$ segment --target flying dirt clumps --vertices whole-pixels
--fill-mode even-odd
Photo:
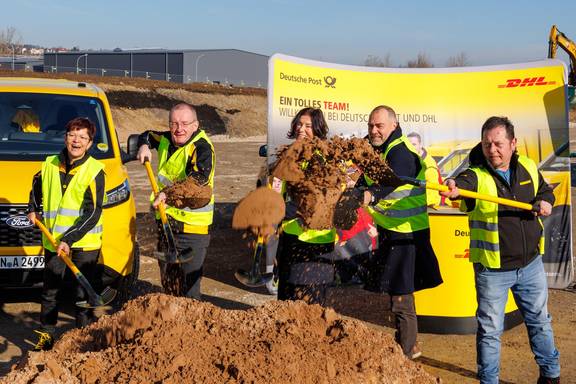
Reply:
[[[345,188],[354,184],[362,172],[378,184],[389,185],[398,185],[399,180],[385,162],[366,140],[358,138],[347,139],[336,136],[327,141],[316,138],[308,140],[297,140],[289,146],[280,149],[277,160],[273,167],[272,175],[286,182],[288,186],[288,193],[293,199],[298,208],[297,215],[301,218],[303,226],[309,229],[330,229],[334,227],[334,213],[338,202]]]
[[[150,294],[128,302],[120,312],[104,317],[86,328],[69,331],[57,342],[52,351],[32,353],[19,367],[0,380],[0,383],[18,384],[23,383],[207,383],[415,383],[437,383],[437,379],[426,373],[420,365],[406,358],[390,335],[368,327],[356,320],[344,320],[332,310],[299,302],[271,302],[263,306],[247,310],[224,310],[207,303],[159,294]]]
[[[212,188],[208,185],[203,185],[199,183],[192,177],[187,177],[186,179],[176,182],[162,190],[166,195],[166,201],[168,205],[181,209],[186,208],[194,209],[202,207],[206,205],[210,202],[212,194]]]
[[[281,221],[285,214],[285,204],[282,196],[278,193],[266,187],[260,187],[250,193],[239,202],[235,209],[232,220],[232,227],[235,229],[249,229],[257,235],[268,236],[274,233],[274,226]]]

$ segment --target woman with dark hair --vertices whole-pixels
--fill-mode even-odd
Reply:
[[[319,109],[312,108],[305,108],[299,111],[293,119],[291,123],[291,128],[287,135],[288,139],[297,139],[317,137],[324,140],[327,138],[328,128],[327,124],[324,118],[323,112]]]
[[[280,236],[277,256],[278,268],[278,300],[303,300],[310,304],[325,305],[326,288],[334,279],[334,266],[330,261],[321,257],[323,255],[333,253],[336,234],[335,229],[321,230],[304,229],[297,215],[299,210],[291,188],[284,183],[279,183],[277,179],[272,185],[281,185],[279,192],[284,193],[286,204],[286,216],[281,225],[282,231]],[[307,140],[317,137],[321,139],[327,139],[328,128],[321,109],[305,108],[298,112],[292,121],[290,130],[287,136],[297,140]],[[307,164],[301,164],[302,169],[306,170]],[[319,152],[320,162],[323,156]]]

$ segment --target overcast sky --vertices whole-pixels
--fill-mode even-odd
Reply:
[[[576,40],[576,0],[540,1],[530,0],[526,1],[486,0],[476,2],[460,1],[422,1],[414,0],[386,1],[350,0],[346,1],[280,0],[214,0],[203,2],[191,0],[113,0],[84,1],[72,0],[0,0],[0,30],[13,25],[20,32],[23,42],[51,47],[58,46],[86,49],[142,48],[193,49],[235,48],[268,55],[279,53],[343,64],[363,64],[368,55],[384,57],[389,53],[394,66],[404,65],[420,53],[425,53],[437,67],[444,66],[449,58],[464,52],[471,65],[500,64],[538,60],[546,57],[549,31],[553,23],[572,40]]]

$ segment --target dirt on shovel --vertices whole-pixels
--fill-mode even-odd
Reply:
[[[208,185],[201,184],[192,177],[187,177],[186,179],[176,182],[162,190],[166,195],[166,201],[168,205],[181,209],[186,208],[194,209],[202,207],[206,205],[210,202],[212,194],[212,188]]]

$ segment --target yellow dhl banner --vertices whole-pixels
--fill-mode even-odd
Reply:
[[[423,145],[438,162],[444,178],[460,171],[466,166],[467,153],[480,141],[480,131],[483,123],[490,116],[506,116],[514,123],[520,153],[528,156],[537,162],[543,175],[553,187],[556,199],[553,216],[546,219],[547,252],[545,262],[551,287],[563,287],[572,280],[570,209],[569,137],[568,132],[567,69],[563,61],[551,59],[517,64],[475,67],[441,68],[381,68],[341,65],[276,54],[269,59],[268,104],[268,154],[271,162],[278,146],[291,142],[286,137],[292,119],[301,108],[310,107],[322,109],[328,123],[331,135],[364,137],[367,133],[368,115],[373,108],[382,104],[392,107],[396,112],[403,133],[418,132],[422,138]]]

